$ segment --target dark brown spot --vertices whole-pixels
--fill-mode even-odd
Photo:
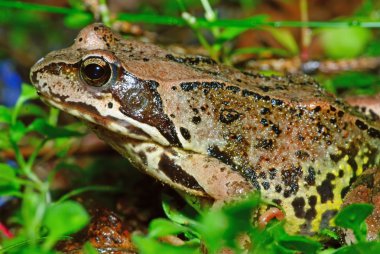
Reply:
[[[216,158],[222,162],[228,165],[233,165],[233,162],[230,156],[226,153],[220,150],[218,146],[214,145],[215,146],[210,146],[207,151],[209,155],[215,158]]]
[[[229,124],[233,122],[239,118],[240,115],[241,114],[236,111],[232,109],[223,109],[220,113],[219,119],[222,123]]]
[[[331,181],[335,179],[335,175],[331,174],[333,173],[329,173],[326,175],[326,179],[322,182],[320,186],[317,186],[317,190],[321,198],[321,202],[324,203],[325,203],[329,200],[333,201],[334,196],[333,192],[334,186]]]
[[[295,214],[297,218],[303,218],[305,215],[305,209],[304,211],[305,205],[305,201],[303,197],[296,197],[291,204],[292,204]]]
[[[372,128],[369,128],[367,132],[368,132],[368,135],[374,138],[379,138],[380,140],[380,131],[371,127]]]
[[[308,202],[310,206],[310,208],[306,211],[305,218],[310,221],[315,218],[317,213],[315,207],[315,206],[317,202],[317,197],[314,195],[313,195],[308,198]]]
[[[260,114],[265,115],[270,113],[270,109],[265,107],[263,108],[261,108],[260,113]]]
[[[305,139],[300,133],[298,136],[298,140],[300,141],[304,141]]]
[[[214,60],[208,57],[203,56],[185,57],[178,57],[171,54],[167,54],[165,57],[169,60],[179,63],[185,63],[191,65],[197,65],[201,63],[213,65],[217,64],[216,63]]]
[[[231,91],[236,94],[236,93],[240,92],[240,88],[235,86],[227,86],[226,89],[227,90]]]
[[[269,182],[266,181],[262,183],[263,188],[264,190],[268,190],[270,187],[270,186]]]
[[[269,172],[269,179],[271,180],[275,179],[277,173],[277,169],[273,168],[270,168],[268,172]]]
[[[260,139],[255,147],[258,148],[262,148],[266,150],[270,150],[273,149],[274,143],[273,145],[273,140],[271,139],[261,139],[261,141]]]
[[[306,151],[301,150],[297,150],[295,153],[295,156],[299,159],[305,160],[306,159],[310,156]]]
[[[242,92],[242,96],[245,97],[252,97],[256,100],[260,100],[264,97],[263,96],[257,93],[250,91],[246,89],[245,88]]]
[[[170,179],[174,182],[191,189],[199,190],[204,192],[204,190],[198,183],[194,177],[190,175],[179,166],[180,165],[175,164],[174,160],[171,160],[167,155],[163,154],[159,162],[158,166],[161,171]]]
[[[272,105],[275,106],[279,106],[283,105],[284,102],[282,100],[278,99],[272,99],[271,102]]]
[[[195,124],[199,124],[201,121],[201,117],[199,116],[195,116],[192,118],[192,122]]]
[[[358,119],[355,121],[355,125],[361,130],[367,130],[368,128],[368,127],[365,123]]]
[[[107,105],[109,109],[110,107],[110,110],[113,106],[113,103],[111,102],[110,101]]]
[[[315,113],[319,112],[320,110],[321,112],[321,108],[322,107],[318,106],[314,108],[313,111]]]
[[[268,120],[263,118],[263,119],[260,120],[260,122],[264,127],[265,125],[265,127],[269,125],[268,122]]]
[[[268,92],[270,89],[270,87],[266,86],[258,86],[258,88],[262,90],[264,92]]]
[[[180,86],[182,89],[182,90],[187,92],[190,91],[197,89],[200,85],[202,83],[198,82],[184,82],[186,83],[181,83]]]
[[[274,123],[271,127],[272,131],[277,135],[280,135],[282,131],[280,130],[279,125],[275,124]]]
[[[309,167],[308,170],[308,174],[309,175],[305,176],[305,180],[307,184],[311,186],[314,185],[315,185],[315,175],[316,173],[314,168],[313,167]]]
[[[184,139],[189,140],[191,139],[191,136],[189,131],[188,130],[188,129],[181,127],[180,126],[180,131],[182,136],[183,136]]]

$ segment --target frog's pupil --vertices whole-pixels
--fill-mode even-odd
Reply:
[[[96,87],[100,87],[106,84],[109,80],[111,78],[112,72],[110,64],[103,59],[95,57],[94,58],[90,58],[85,60],[81,63],[80,71],[80,75],[83,81],[88,85]]]
[[[105,73],[105,71],[103,67],[97,64],[90,64],[85,67],[84,71],[87,77],[90,79],[96,80],[102,77]]]

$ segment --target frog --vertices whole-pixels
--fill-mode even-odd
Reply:
[[[102,139],[143,172],[179,191],[195,197],[207,198],[216,202],[227,202],[259,190],[262,197],[281,207],[285,213],[287,231],[312,235],[331,224],[331,220],[340,209],[344,198],[350,187],[364,171],[380,168],[380,122],[359,112],[323,89],[314,79],[305,75],[267,76],[223,65],[205,56],[180,55],[153,44],[125,38],[102,24],[96,23],[82,28],[71,47],[50,52],[31,67],[30,78],[42,101],[82,120]]]

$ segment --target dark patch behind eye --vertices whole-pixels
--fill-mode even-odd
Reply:
[[[163,154],[160,160],[158,165],[160,170],[170,179],[174,182],[182,185],[186,187],[191,189],[203,191],[204,193],[204,190],[198,183],[194,177],[190,175],[179,166],[180,165],[175,164],[174,160],[171,160],[167,155]]]

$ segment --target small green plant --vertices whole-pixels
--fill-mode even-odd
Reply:
[[[365,220],[372,212],[374,206],[366,204],[355,204],[348,206],[337,215],[335,221],[338,226],[353,230],[357,240],[356,244],[335,249],[323,246],[318,240],[303,235],[289,235],[284,228],[285,221],[272,220],[264,229],[255,226],[251,219],[253,212],[257,210],[262,203],[259,193],[255,193],[245,199],[233,203],[218,209],[213,209],[202,214],[195,215],[194,211],[190,212],[189,207],[181,211],[175,208],[168,198],[164,199],[163,207],[169,219],[155,219],[150,223],[149,232],[146,236],[134,234],[133,239],[141,254],[165,253],[169,254],[173,253],[219,253],[223,249],[229,249],[237,253],[262,253],[275,254],[279,253],[288,254],[304,253],[311,254],[324,254],[361,253],[365,249],[367,254],[375,254],[380,252],[380,241],[367,242],[366,237],[366,228]],[[170,235],[180,235],[183,240],[183,244],[179,246],[174,246],[162,241],[162,238]],[[238,240],[245,236],[249,239],[249,243],[242,247]]]
[[[0,253],[54,253],[53,248],[57,242],[65,237],[82,229],[89,222],[89,216],[81,204],[66,199],[70,193],[58,200],[52,200],[50,188],[52,180],[58,170],[53,170],[46,179],[40,179],[33,170],[36,160],[40,153],[42,148],[47,144],[59,143],[61,149],[57,149],[57,154],[65,156],[70,138],[82,135],[68,127],[57,127],[58,110],[52,108],[48,115],[37,105],[27,102],[38,97],[35,91],[31,86],[23,84],[21,95],[13,108],[8,108],[0,105],[0,149],[10,151],[14,154],[15,160],[14,166],[10,166],[4,159],[0,161],[0,196],[9,198],[18,199],[20,204],[19,209],[15,211],[11,221],[20,226],[15,232],[15,237],[1,241]],[[33,152],[28,156],[23,155],[21,148],[26,139]],[[35,119],[31,122],[26,122],[21,119],[26,116],[31,116]],[[76,194],[81,191],[75,190]]]

